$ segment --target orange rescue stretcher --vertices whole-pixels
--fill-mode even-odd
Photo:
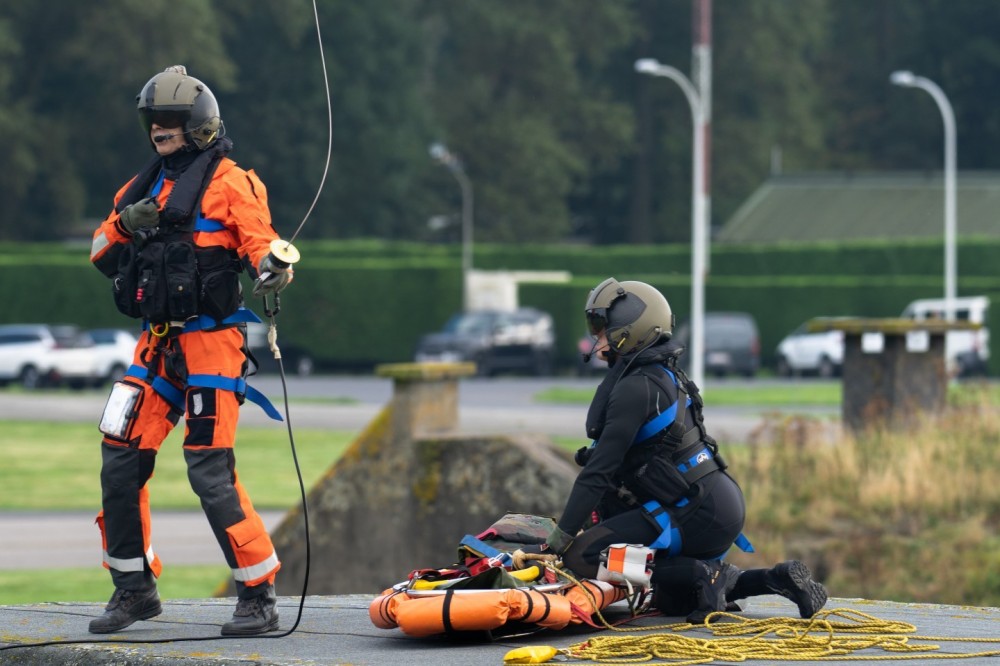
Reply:
[[[548,568],[536,565],[513,571],[510,553],[522,545],[542,543],[553,523],[552,519],[522,514],[507,514],[482,534],[464,537],[459,547],[460,564],[444,569],[422,569],[411,572],[407,579],[386,590],[369,604],[369,616],[375,626],[384,629],[398,628],[410,636],[458,635],[469,632],[509,635],[546,629],[559,630],[571,625],[586,624],[597,627],[593,616],[612,604],[628,598],[632,587],[602,580],[588,579],[578,580]]]

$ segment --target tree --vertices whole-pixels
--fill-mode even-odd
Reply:
[[[459,0],[441,0],[425,3],[429,34],[437,38],[430,69],[433,74],[432,105],[445,134],[440,138],[462,158],[476,193],[476,239],[521,242],[559,240],[571,230],[567,198],[592,172],[616,165],[631,143],[632,119],[627,105],[612,97],[607,81],[607,66],[611,55],[632,37],[627,8],[617,3],[582,3],[571,0],[558,0],[542,3],[531,0],[516,0],[500,3]]]
[[[103,3],[64,3],[55,11],[46,3],[5,3],[0,9],[0,70],[3,79],[0,83],[0,141],[11,148],[1,159],[5,174],[14,176],[0,184],[5,205],[0,211],[0,226],[6,237],[18,239],[57,239],[74,232],[74,223],[84,217],[103,217],[110,210],[113,192],[137,171],[148,150],[137,122],[134,97],[149,77],[171,64],[186,63],[194,74],[225,84],[232,65],[222,52],[213,8],[198,0],[116,0]]]
[[[415,228],[426,223],[418,206],[426,197],[420,186],[423,175],[432,172],[425,150],[433,133],[429,129],[429,110],[423,93],[425,60],[414,0],[398,0],[389,12],[383,4],[328,0],[319,2],[318,9],[333,112],[332,159],[321,199],[303,233],[305,237],[373,236],[394,238],[412,236]],[[237,88],[225,99],[240,157],[253,165],[268,185],[273,216],[278,230],[288,237],[303,218],[319,186],[323,172],[329,135],[325,85],[311,4],[305,3],[248,4],[239,0],[220,0],[219,5],[230,20],[225,40],[228,50],[241,67]]]

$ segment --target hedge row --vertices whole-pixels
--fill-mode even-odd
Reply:
[[[461,271],[456,247],[375,241],[299,243],[303,256],[296,283],[283,294],[279,325],[281,341],[307,348],[316,358],[339,367],[367,367],[376,363],[410,360],[419,335],[438,328],[461,305]],[[806,319],[827,315],[896,317],[910,300],[942,293],[940,243],[868,243],[843,245],[733,247],[715,246],[706,291],[707,309],[752,312],[760,327],[763,362],[770,365],[778,340]],[[568,270],[574,278],[567,284],[524,284],[520,292],[521,302],[551,312],[556,322],[559,361],[568,367],[576,361],[576,342],[584,331],[582,308],[590,288],[609,276],[650,282],[665,293],[680,319],[690,310],[689,252],[682,246],[623,246],[595,248],[579,246],[476,246],[477,269]],[[132,325],[112,306],[109,282],[88,263],[88,246],[49,245],[0,246],[0,269],[4,270],[5,302],[0,323],[35,321],[75,323],[86,327]],[[959,258],[960,278],[959,293],[1000,296],[1000,279],[990,271],[1000,253],[1000,243],[962,240]],[[260,313],[260,302],[249,303]],[[1000,320],[992,328],[1000,332]],[[991,356],[1000,361],[1000,351]]]

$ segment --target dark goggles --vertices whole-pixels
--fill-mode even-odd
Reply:
[[[183,128],[190,118],[190,112],[174,111],[144,111],[141,115],[144,126],[145,126],[148,132],[154,124],[166,129],[178,129]]]
[[[596,337],[606,330],[608,321],[607,318],[607,308],[599,308],[586,311],[586,317],[589,333]]]

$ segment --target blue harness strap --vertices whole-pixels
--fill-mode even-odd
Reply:
[[[677,410],[677,402],[675,401],[668,409],[662,412],[642,426],[633,440],[633,444],[650,438],[671,425],[675,421]],[[676,385],[677,381],[675,375],[665,367],[662,368]],[[692,401],[689,395],[686,401],[686,405],[690,406]]]
[[[215,232],[227,229],[222,222],[204,217],[199,206],[199,210],[197,211],[193,230],[201,232]],[[162,189],[163,184],[165,177],[165,172],[161,170],[158,178],[154,184],[150,192],[150,196],[157,197]]]
[[[262,321],[256,313],[249,309],[241,306],[237,311],[221,320],[217,320],[207,315],[203,314],[184,322],[181,333],[187,333],[212,328],[241,323],[262,323]],[[142,326],[143,331],[148,330],[149,326],[148,320],[144,320]]]
[[[145,379],[148,375],[148,368],[138,364],[133,364],[126,371],[125,375],[141,378],[152,387],[154,391],[174,406],[177,411],[183,412],[185,408],[184,399],[184,392],[162,377],[156,375],[150,382]]]
[[[657,538],[649,547],[655,549],[666,549],[670,556],[676,556],[680,554],[682,547],[682,538],[679,529],[673,526],[669,514],[663,506],[656,500],[650,500],[642,505],[644,510],[655,520],[662,530]],[[749,539],[741,532],[733,543],[743,552],[751,553],[755,551]],[[711,559],[722,560],[725,556],[725,552],[717,557]],[[679,502],[678,506],[683,506]]]
[[[460,542],[460,546],[466,546],[471,550],[484,556],[492,559],[496,559],[505,565],[510,566],[513,561],[510,554],[495,548],[487,544],[473,535],[466,535]]]
[[[201,387],[221,389],[244,395],[247,399],[261,407],[270,418],[279,421],[283,421],[282,415],[264,395],[246,383],[245,379],[212,375],[190,375],[186,387]],[[184,390],[178,388],[162,377],[157,376],[150,380],[145,379],[149,373],[145,366],[134,364],[128,370],[126,374],[142,378],[160,395],[181,412],[185,411]],[[260,318],[251,310],[241,306],[236,312],[220,321],[206,315],[201,315],[185,322],[180,334],[227,325],[249,322],[261,323]],[[149,322],[143,321],[143,330],[148,330]]]
[[[678,528],[673,527],[669,513],[662,506],[659,502],[652,500],[643,504],[643,507],[662,529],[661,533],[649,547],[659,550],[666,550],[670,556],[680,555],[682,544],[681,534]]]
[[[282,416],[269,400],[261,393],[246,383],[245,379],[220,376],[216,375],[189,375],[188,380],[188,386],[212,388],[229,391],[239,394],[244,394],[247,399],[261,407],[266,414],[271,418],[278,421],[283,421]]]

